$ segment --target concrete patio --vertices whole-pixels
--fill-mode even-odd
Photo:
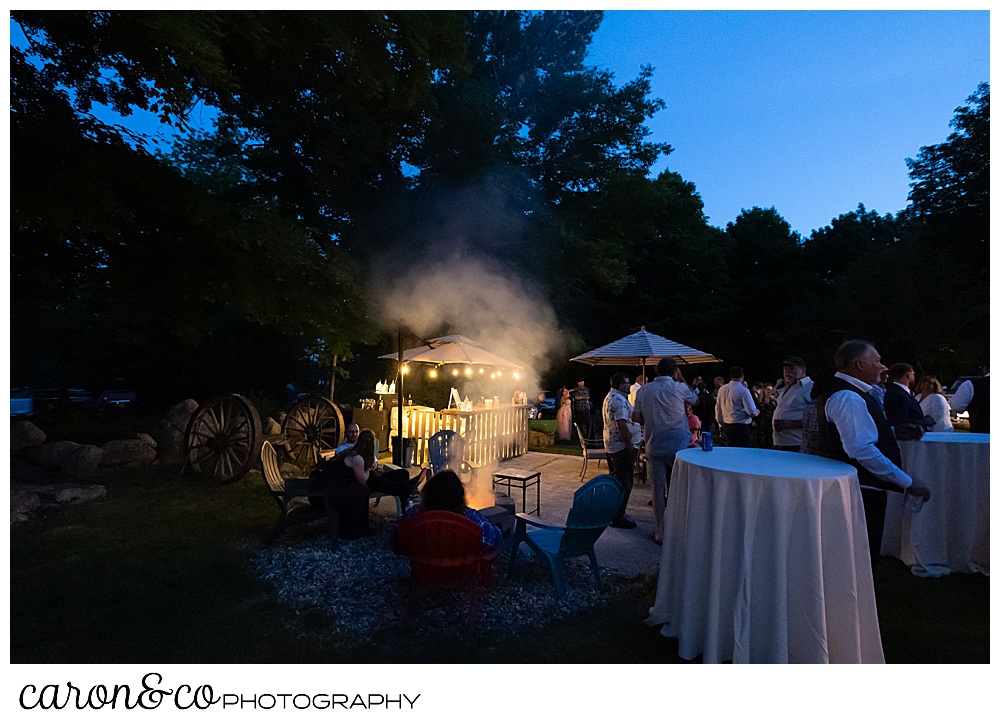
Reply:
[[[600,566],[631,576],[646,574],[657,575],[662,548],[650,540],[654,523],[653,508],[647,504],[651,501],[651,489],[649,485],[634,486],[626,512],[638,524],[636,529],[628,530],[608,527],[594,546]],[[510,468],[541,473],[541,510],[538,516],[544,521],[558,524],[565,522],[575,492],[583,483],[579,480],[584,458],[577,456],[532,452],[499,463],[488,469],[483,467],[477,471],[480,480],[490,481],[493,470]],[[607,461],[589,461],[586,480],[608,472]],[[389,498],[372,511],[373,515],[394,515],[394,505]],[[521,492],[515,488],[511,494],[517,504],[517,511],[521,512]],[[535,497],[534,488],[528,488],[528,510],[533,509]],[[525,545],[518,555],[532,555]]]

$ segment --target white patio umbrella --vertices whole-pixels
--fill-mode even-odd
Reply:
[[[630,366],[634,364],[644,367],[647,363],[654,364],[663,358],[671,358],[682,364],[697,364],[723,361],[710,354],[646,331],[642,326],[640,331],[571,359],[571,361],[593,366],[600,365]]]
[[[447,364],[458,364],[514,368],[521,369],[523,366],[487,351],[476,341],[457,335],[452,335],[428,340],[429,344],[403,350],[403,362],[419,362],[442,365]],[[398,360],[398,353],[383,354],[380,358]]]

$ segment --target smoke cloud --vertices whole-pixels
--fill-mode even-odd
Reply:
[[[378,312],[384,325],[391,329],[401,324],[409,331],[425,339],[446,334],[459,334],[477,341],[488,351],[524,366],[518,382],[507,378],[502,384],[483,379],[477,374],[462,380],[462,390],[471,397],[480,394],[494,395],[493,390],[503,387],[507,396],[515,389],[525,391],[530,397],[540,389],[540,378],[547,368],[551,357],[565,354],[565,338],[552,307],[533,281],[519,272],[516,268],[486,257],[473,256],[462,242],[431,245],[421,261],[412,265],[383,298]]]

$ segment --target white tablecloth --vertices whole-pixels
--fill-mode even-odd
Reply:
[[[988,434],[941,432],[925,434],[921,440],[900,442],[903,469],[931,489],[931,498],[917,514],[905,509],[903,493],[889,493],[881,553],[901,559],[917,576],[936,577],[955,571],[989,573],[989,536],[990,492],[989,469],[990,459]]]
[[[710,452],[689,448],[678,453],[673,469],[665,518],[665,533],[656,598],[647,625],[663,624],[661,634],[679,639],[679,654],[688,660],[703,653],[705,662],[843,662],[884,663],[877,616],[863,508],[855,469],[848,465],[823,458],[771,450],[718,448]]]

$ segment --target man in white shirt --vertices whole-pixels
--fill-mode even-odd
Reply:
[[[635,383],[633,383],[629,389],[628,398],[629,403],[634,407],[637,394],[641,387],[647,383],[644,374],[640,374]]]
[[[655,543],[662,544],[663,534],[663,516],[670,472],[676,452],[686,448],[691,439],[684,402],[693,404],[697,399],[697,395],[686,383],[674,360],[663,357],[656,366],[656,377],[639,391],[631,420],[641,425],[648,467],[648,476],[652,483],[655,526],[652,538]]]
[[[730,371],[730,382],[719,390],[716,403],[716,415],[721,427],[727,445],[734,447],[752,447],[752,438],[750,427],[753,417],[760,415],[751,393],[743,383],[745,373],[741,367],[733,367]]]
[[[865,515],[873,574],[879,560],[886,505],[886,490],[902,491],[926,501],[930,499],[930,490],[916,482],[900,468],[901,460],[898,445],[881,407],[869,393],[872,386],[885,368],[878,353],[871,343],[859,340],[848,340],[837,349],[834,360],[837,371],[824,385],[818,401],[820,437],[824,450],[829,456],[853,465],[858,472]]]
[[[813,388],[813,381],[807,376],[805,362],[801,357],[789,356],[782,363],[784,385],[778,393],[776,406],[772,421],[774,445],[776,449],[794,452],[798,452],[801,446],[803,434],[802,418]]]
[[[990,373],[988,365],[982,365],[981,370],[983,376],[977,380],[965,380],[950,400],[950,408],[956,412],[965,412],[968,408],[971,431],[977,433],[989,433],[989,379]]]
[[[609,470],[620,482],[625,493],[621,505],[611,523],[612,527],[631,529],[637,528],[637,524],[625,514],[633,483],[634,464],[637,447],[641,439],[641,426],[631,420],[633,408],[628,399],[629,379],[623,373],[617,373],[611,377],[611,388],[602,405],[604,447],[607,454]]]

